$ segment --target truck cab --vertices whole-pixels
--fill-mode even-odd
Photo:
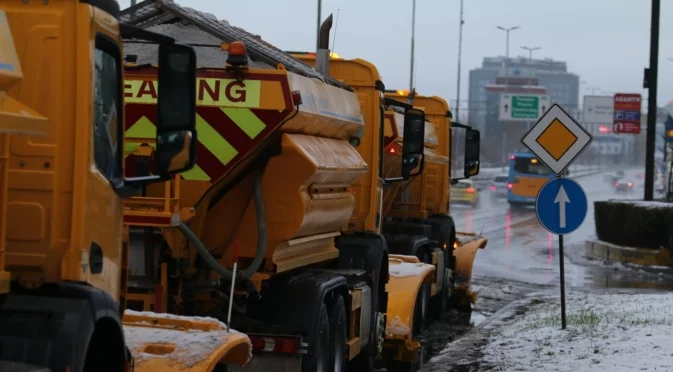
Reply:
[[[189,169],[193,163],[192,140],[196,138],[194,119],[193,48],[174,44],[172,39],[124,26],[119,21],[120,8],[115,0],[76,0],[44,2],[3,1],[0,8],[0,126],[6,129],[0,136],[0,196],[0,335],[3,345],[0,361],[13,368],[22,363],[58,371],[108,370],[121,371],[129,365],[131,357],[126,346],[119,307],[119,297],[124,275],[122,220],[123,214],[122,199],[139,191],[141,187]],[[128,179],[123,176],[123,156],[122,32],[162,44],[162,102],[159,106],[160,128],[156,136],[157,154],[162,159],[155,176],[142,179]]]

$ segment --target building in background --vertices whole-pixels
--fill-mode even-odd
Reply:
[[[548,95],[553,103],[558,103],[573,116],[579,115],[579,76],[568,71],[566,63],[549,59],[530,59],[523,57],[510,58],[507,62],[505,57],[485,57],[481,67],[471,70],[469,76],[468,115],[468,123],[482,132],[482,152],[485,162],[498,164],[506,162],[507,154],[521,148],[520,139],[532,122],[525,121],[519,122],[501,122],[499,116],[500,96],[502,92],[515,93],[540,94]]]

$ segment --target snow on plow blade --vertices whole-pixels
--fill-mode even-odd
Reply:
[[[390,254],[389,259],[389,269],[390,279],[386,286],[388,297],[387,322],[385,332],[385,348],[397,348],[397,352],[393,353],[395,360],[411,360],[415,354],[415,350],[419,348],[420,344],[412,339],[412,331],[416,298],[423,283],[432,280],[432,275],[435,269],[433,265],[421,263],[416,256],[396,255]],[[401,344],[404,348],[398,348]]]
[[[123,319],[124,332],[127,345],[133,355],[136,372],[164,372],[177,371],[208,372],[212,371],[218,363],[244,365],[249,361],[251,354],[251,344],[249,338],[245,335],[233,330],[228,331],[225,324],[213,318],[176,316],[171,314],[146,312],[137,312],[126,309]]]
[[[477,299],[470,291],[470,287],[474,260],[478,249],[483,249],[487,246],[488,239],[477,234],[473,233],[468,233],[456,232],[456,248],[454,249],[455,263],[455,286],[454,295],[459,305],[468,305]]]

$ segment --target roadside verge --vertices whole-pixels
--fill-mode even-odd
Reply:
[[[670,345],[670,335],[673,331],[673,314],[670,310],[673,305],[673,293],[643,294],[624,292],[596,293],[592,292],[572,292],[567,296],[567,328],[561,330],[559,302],[558,298],[550,296],[527,308],[524,316],[518,317],[503,325],[497,334],[490,338],[481,351],[482,356],[479,370],[556,371],[564,372],[585,371],[606,371],[669,370],[673,363],[673,357],[666,345]]]
[[[514,301],[510,303],[477,325],[458,339],[448,344],[445,349],[428,361],[418,372],[446,372],[460,366],[477,366],[481,358],[481,348],[487,344],[491,334],[508,322],[525,313],[527,308],[542,301],[543,293],[531,293],[522,299]]]

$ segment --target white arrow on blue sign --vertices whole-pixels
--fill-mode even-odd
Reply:
[[[588,203],[586,195],[581,186],[575,180],[568,178],[561,177],[550,180],[542,187],[537,196],[536,203],[536,212],[539,221],[544,228],[553,234],[562,235],[568,234],[576,230],[583,222],[586,216],[588,208]]]

